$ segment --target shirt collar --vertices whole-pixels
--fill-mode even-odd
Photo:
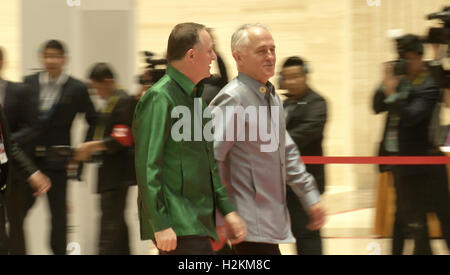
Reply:
[[[273,97],[275,94],[275,89],[273,85],[270,81],[268,81],[264,84],[258,81],[244,73],[240,72],[239,71],[238,78],[238,79],[249,87],[257,94],[262,98],[264,98],[268,90]]]
[[[42,85],[49,85],[50,81],[50,77],[48,72],[41,72],[39,75],[39,83]],[[53,84],[55,84],[58,86],[63,86],[66,82],[68,79],[68,75],[64,73],[61,73]]]
[[[202,84],[198,84],[197,86],[187,77],[179,71],[173,67],[169,65],[168,64],[166,72],[182,89],[188,96],[193,97],[201,97],[203,90],[203,86]]]

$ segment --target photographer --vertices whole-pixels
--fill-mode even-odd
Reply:
[[[88,141],[80,145],[75,152],[75,161],[87,161],[97,152],[102,152],[102,163],[99,168],[98,179],[98,192],[101,196],[101,222],[99,250],[99,254],[130,254],[128,230],[124,215],[128,190],[128,186],[136,184],[134,168],[134,154],[133,137],[130,129],[133,117],[133,112],[137,101],[123,91],[117,89],[113,72],[109,65],[105,63],[96,63],[90,73],[91,86],[95,89],[100,97],[107,100],[107,104],[101,112],[95,126],[89,130]]]
[[[388,110],[389,114],[385,134],[383,138],[382,148],[392,154],[397,154],[403,156],[432,156],[439,155],[429,137],[430,124],[433,111],[441,96],[441,92],[423,59],[423,44],[418,36],[409,34],[397,39],[397,48],[400,60],[393,63],[384,64],[384,78],[381,86],[376,92],[374,105],[376,114]],[[440,220],[443,234],[450,248],[450,215],[446,169],[444,165],[423,165],[399,165],[393,167],[397,199],[396,204],[397,208],[396,223],[402,228],[394,228],[394,243],[393,248],[394,254],[401,253],[406,229],[413,234],[415,242],[414,254],[432,254],[426,223],[426,212],[435,212]],[[398,234],[398,229],[403,234]]]

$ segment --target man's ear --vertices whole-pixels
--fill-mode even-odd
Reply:
[[[241,64],[240,63],[242,60],[242,56],[240,52],[238,51],[234,51],[233,50],[232,55],[235,60],[237,64]]]
[[[190,49],[186,52],[185,57],[188,61],[192,61],[194,59],[195,55],[195,51],[194,49]]]

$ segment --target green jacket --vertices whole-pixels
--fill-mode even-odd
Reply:
[[[215,211],[216,207],[224,216],[236,209],[227,197],[225,186],[221,184],[217,164],[214,158],[213,143],[203,140],[194,142],[194,119],[203,121],[197,121],[198,125],[205,125],[210,119],[194,116],[194,97],[201,97],[201,87],[196,88],[193,82],[173,67],[168,66],[166,75],[146,92],[136,106],[133,124],[133,133],[135,140],[135,160],[138,189],[138,208],[140,221],[141,239],[154,239],[154,233],[172,227],[177,236],[187,236],[191,235],[209,236],[217,240],[217,234],[215,228]],[[175,141],[171,133],[173,125],[184,116],[172,118],[172,110],[178,106],[185,106],[189,109],[192,138],[188,140]],[[202,111],[207,107],[203,100]]]

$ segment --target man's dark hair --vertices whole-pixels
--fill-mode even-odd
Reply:
[[[91,70],[89,75],[89,79],[94,80],[92,81],[102,82],[106,79],[114,79],[114,74],[110,66],[106,63],[97,63],[95,64],[94,64]]]
[[[308,74],[310,71],[310,69],[307,62],[306,62],[300,57],[296,56],[292,56],[288,58],[287,58],[284,63],[283,62],[282,68],[293,66],[301,66],[304,74]]]
[[[283,64],[282,68],[288,67],[291,66],[302,66],[303,68],[304,63],[303,59],[297,56],[292,56],[288,58],[287,58]]]
[[[66,51],[65,52],[65,47],[61,41],[55,40],[48,40],[48,41],[44,43],[41,53],[44,54],[45,50],[50,49],[55,49],[60,51],[62,55],[65,55]]]
[[[3,60],[3,49],[4,48],[0,47],[0,60]]]
[[[170,35],[168,40],[167,55],[167,59],[168,63],[182,59],[188,50],[194,47],[200,40],[199,35],[199,30],[206,29],[204,25],[199,24],[195,23],[182,23],[175,26]]]
[[[424,51],[423,47],[423,43],[418,35],[408,34],[403,36],[396,39],[396,41],[397,51],[400,57],[406,52],[414,52],[420,54],[418,55],[423,55],[423,51]]]

